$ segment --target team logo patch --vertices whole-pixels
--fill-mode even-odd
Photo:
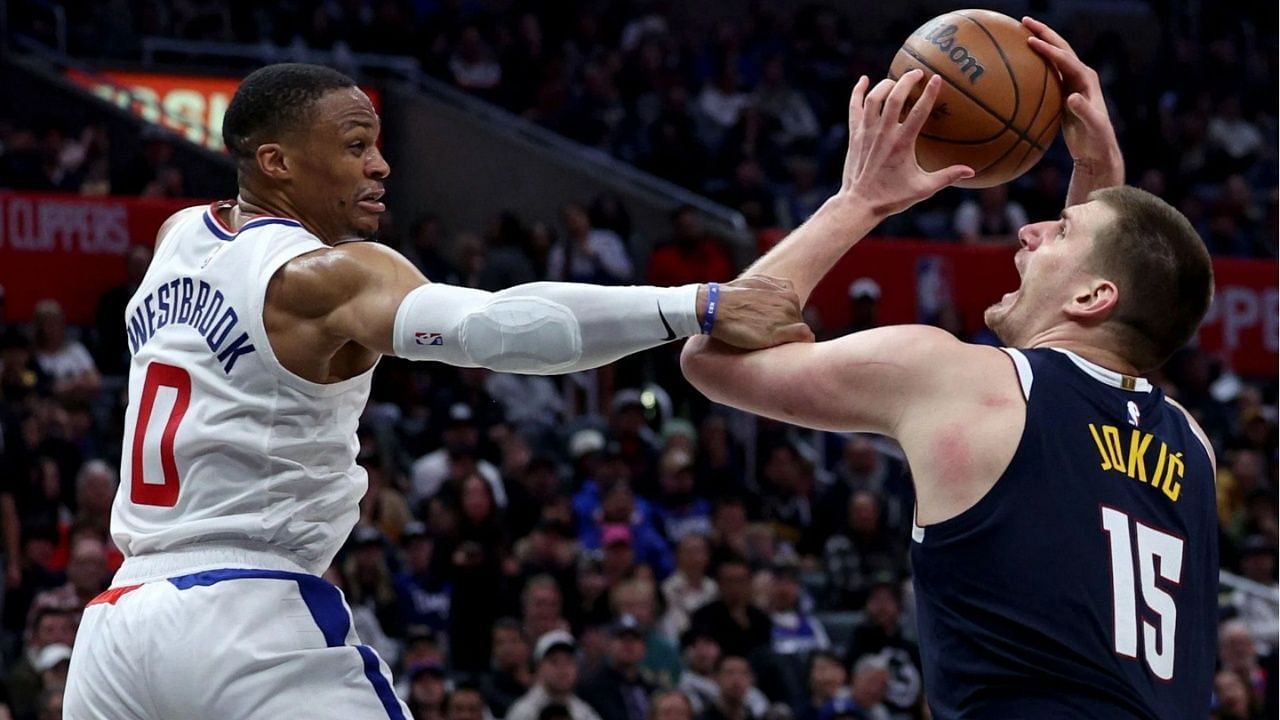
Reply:
[[[1138,407],[1134,401],[1128,401],[1127,404],[1128,420],[1131,425],[1135,427],[1140,427],[1140,412]]]
[[[445,343],[441,333],[425,332],[415,332],[415,340],[416,344],[426,346],[441,346]]]

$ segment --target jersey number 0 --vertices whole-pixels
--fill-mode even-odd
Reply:
[[[1159,618],[1157,628],[1145,619],[1141,620],[1144,655],[1147,666],[1157,678],[1167,681],[1173,679],[1177,609],[1174,599],[1168,592],[1157,585],[1157,577],[1177,587],[1181,580],[1184,540],[1131,519],[1129,515],[1116,509],[1104,506],[1101,510],[1103,531],[1109,536],[1114,608],[1115,653],[1137,659],[1139,617],[1134,567],[1135,563],[1135,547],[1142,599],[1148,610]]]
[[[153,361],[148,365],[139,406],[136,425],[133,429],[132,451],[131,494],[134,503],[172,508],[178,502],[179,480],[174,450],[174,442],[177,430],[190,403],[191,379],[187,371],[175,366]],[[153,421],[163,423],[159,438],[159,456],[161,473],[159,478],[147,478],[144,470],[146,455],[148,431]],[[168,417],[153,417],[157,399],[162,392],[173,399]]]

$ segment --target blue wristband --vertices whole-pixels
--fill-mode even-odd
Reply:
[[[706,312],[701,327],[702,334],[706,335],[710,335],[714,326],[716,314],[718,306],[719,284],[711,281],[708,285],[708,300]]]

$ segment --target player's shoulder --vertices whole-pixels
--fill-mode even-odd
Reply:
[[[192,220],[196,219],[206,211],[208,206],[204,205],[197,205],[181,209],[169,216],[161,225],[157,232],[155,242],[155,248],[158,249],[169,235],[178,227]]]
[[[1167,395],[1164,395],[1164,401],[1184,416],[1191,431],[1204,447],[1213,468],[1217,469],[1216,456],[1212,444],[1205,432],[1191,412],[1175,400]]]
[[[268,302],[279,302],[313,316],[323,315],[372,285],[392,283],[401,275],[416,273],[423,283],[427,282],[404,257],[393,249],[370,241],[354,241],[332,246],[327,245],[297,255],[281,265],[271,278],[268,289]]]

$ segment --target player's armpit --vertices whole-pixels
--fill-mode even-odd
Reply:
[[[815,344],[794,344],[743,353],[701,337],[688,341],[682,355],[682,368],[687,379],[711,400],[781,421],[832,431],[867,431],[896,436],[904,414],[933,399],[944,373],[938,371],[961,359],[969,347],[941,329],[917,324],[874,329]]]

